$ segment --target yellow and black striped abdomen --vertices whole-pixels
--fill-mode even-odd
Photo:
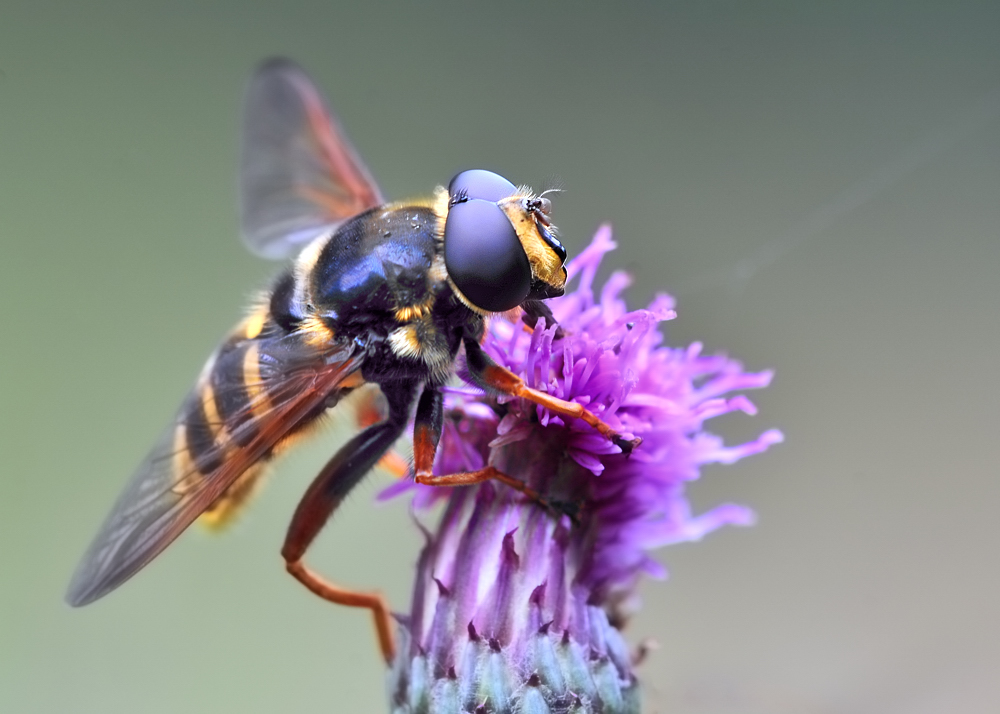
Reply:
[[[295,436],[301,435],[357,381],[359,376],[335,384],[321,400],[305,412],[287,410],[306,389],[326,389],[321,378],[327,350],[309,335],[288,334],[277,328],[263,311],[252,315],[222,344],[210,360],[181,410],[176,428],[173,459],[180,492],[192,487],[197,481],[214,478],[225,466],[244,461],[240,476],[203,512],[202,521],[212,527],[224,526],[255,492],[268,460]],[[272,445],[261,453],[247,454],[260,440],[263,432],[282,432],[279,439],[267,439]]]
[[[215,351],[166,433],[137,468],[78,567],[66,599],[76,607],[95,600],[120,585],[148,563],[200,515],[213,525],[223,524],[250,495],[263,470],[276,451],[300,434],[357,382],[365,354],[352,342],[320,341],[301,331],[284,329],[270,318],[271,309],[262,309],[252,315]]]

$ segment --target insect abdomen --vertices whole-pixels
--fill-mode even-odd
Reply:
[[[181,410],[175,444],[175,461],[178,468],[195,471],[205,477],[222,466],[230,450],[247,447],[258,434],[255,413],[259,413],[268,398],[261,386],[256,340],[243,340],[235,344],[230,340],[221,346],[186,401]],[[251,391],[255,384],[259,393]]]
[[[309,347],[308,335],[288,334],[277,326],[266,308],[248,318],[219,348],[209,362],[181,410],[175,434],[173,461],[179,493],[202,479],[211,479],[227,462],[247,461],[247,467],[205,512],[203,520],[213,527],[225,524],[249,498],[272,455],[296,436],[300,436],[353,385],[353,381],[339,385],[308,413],[286,414],[285,406],[299,394],[287,379],[275,378],[287,374],[307,374],[324,364],[322,346]],[[248,449],[253,452],[263,429],[284,432],[284,436],[273,446],[249,459],[236,459]]]

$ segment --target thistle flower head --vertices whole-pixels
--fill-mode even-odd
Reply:
[[[531,387],[583,405],[622,434],[641,437],[642,444],[630,456],[581,421],[561,417],[521,399],[494,399],[466,386],[447,390],[446,417],[435,473],[470,472],[489,464],[544,495],[546,505],[497,482],[450,489],[400,484],[388,494],[414,488],[413,503],[417,512],[443,500],[444,512],[419,559],[411,611],[401,624],[403,642],[387,682],[392,711],[413,714],[444,712],[639,712],[638,684],[620,628],[637,606],[636,585],[643,574],[661,578],[665,573],[649,552],[670,543],[695,540],[725,524],[750,524],[753,514],[739,505],[723,505],[703,514],[693,515],[683,489],[705,463],[731,463],[781,440],[781,433],[771,430],[745,445],[729,446],[702,428],[706,420],[734,410],[754,414],[754,406],[737,391],[767,386],[772,373],[746,373],[739,363],[723,356],[704,356],[698,343],[686,348],[665,347],[658,323],[674,318],[672,297],[659,295],[648,308],[629,312],[621,296],[630,278],[614,272],[595,296],[594,281],[602,256],[615,247],[609,227],[601,227],[589,247],[567,265],[573,291],[549,302],[557,324],[538,323],[529,333],[520,322],[492,320],[484,347],[495,361],[521,377]]]

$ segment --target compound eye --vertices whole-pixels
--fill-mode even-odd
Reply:
[[[448,186],[449,196],[453,198],[463,195],[470,199],[480,199],[493,202],[497,202],[516,193],[516,187],[509,181],[498,174],[490,171],[479,169],[474,169],[461,172],[454,177]]]
[[[494,202],[480,199],[471,199],[451,207],[445,224],[444,239],[445,264],[449,275],[462,294],[476,307],[489,312],[503,312],[521,304],[528,295],[531,285],[531,267],[513,226],[504,212]]]

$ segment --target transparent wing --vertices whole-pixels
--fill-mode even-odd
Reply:
[[[251,79],[245,103],[240,174],[241,222],[244,242],[257,254],[274,259],[287,257],[324,231],[367,209],[385,203],[382,194],[313,83],[301,68],[286,59],[272,59],[262,65]]]
[[[336,346],[320,353],[295,335],[245,342],[238,348],[218,352],[213,364],[182,406],[177,419],[135,472],[75,572],[66,596],[69,605],[80,606],[98,599],[125,582],[163,550],[245,472],[269,457],[281,441],[316,418],[330,405],[344,381],[360,368],[361,362],[352,345]],[[204,407],[206,397],[211,400],[211,410]],[[215,432],[216,438],[203,438]],[[204,418],[211,411],[213,419]]]

